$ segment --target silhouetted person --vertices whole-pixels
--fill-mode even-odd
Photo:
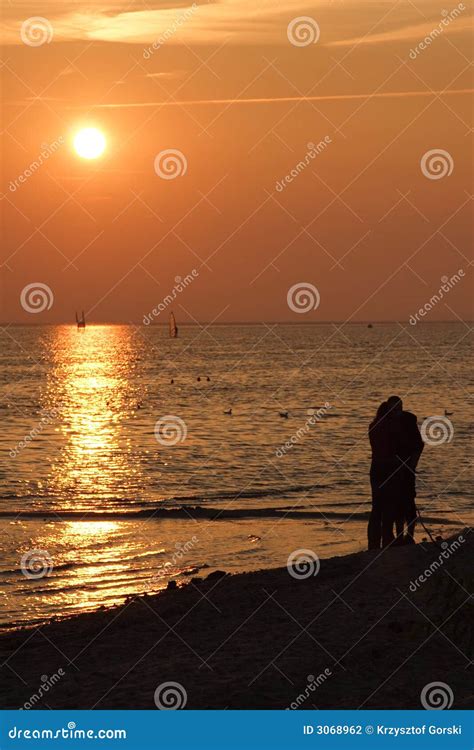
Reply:
[[[393,528],[395,517],[397,482],[396,476],[399,465],[396,457],[397,439],[397,420],[394,412],[390,410],[387,402],[383,402],[379,407],[375,418],[369,426],[369,438],[372,451],[372,459],[370,471],[370,477],[372,493],[372,506],[368,526],[368,549],[379,549],[382,541],[382,547],[388,546],[394,539]]]
[[[395,515],[397,543],[414,543],[414,534],[417,517],[415,500],[416,494],[416,468],[424,446],[418,427],[416,415],[403,409],[403,402],[399,396],[391,396],[387,401],[388,408],[393,413],[397,436],[396,441],[396,455],[398,466],[396,480],[397,490]],[[407,526],[407,534],[403,539],[404,522]]]

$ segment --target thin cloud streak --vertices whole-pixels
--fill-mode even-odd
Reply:
[[[429,97],[461,95],[474,93],[474,88],[453,90],[388,92],[349,94],[302,96],[245,98],[240,99],[232,98],[185,100],[175,100],[148,102],[126,103],[103,103],[95,105],[91,105],[90,109],[102,109],[143,108],[167,106],[194,106],[198,105],[241,104],[282,103],[324,101],[337,101],[367,99],[372,98],[377,99],[415,97]]]

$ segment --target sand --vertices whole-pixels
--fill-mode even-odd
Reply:
[[[181,684],[188,709],[377,708],[421,708],[420,694],[429,682],[445,682],[453,696],[452,708],[468,709],[474,706],[472,683],[472,604],[468,602],[473,580],[472,557],[474,538],[469,528],[451,538],[441,558],[442,549],[430,543],[321,560],[319,573],[302,580],[292,577],[286,568],[230,576],[216,574],[152,596],[137,597],[118,607],[1,635],[2,676],[0,698],[2,708],[95,708],[156,709],[154,698],[156,688],[169,680]],[[424,582],[417,579],[437,561]]]

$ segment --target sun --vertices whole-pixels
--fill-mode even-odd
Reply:
[[[98,128],[90,127],[79,130],[74,138],[74,147],[77,154],[81,157],[87,159],[95,159],[102,155],[106,146],[106,140],[104,135]]]

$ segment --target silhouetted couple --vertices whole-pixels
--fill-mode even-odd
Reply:
[[[415,502],[416,492],[416,467],[424,447],[415,415],[403,410],[402,400],[397,396],[392,396],[378,407],[376,416],[369,428],[369,437],[372,450],[372,460],[370,474],[372,493],[372,507],[368,527],[368,549],[375,549],[393,544],[414,544],[414,533],[417,515]],[[406,523],[406,536],[404,536],[404,527]],[[394,536],[394,525],[396,532]]]

